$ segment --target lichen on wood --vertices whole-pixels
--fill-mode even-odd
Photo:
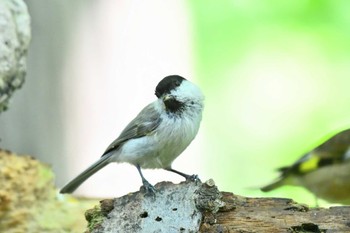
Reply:
[[[25,155],[17,155],[9,151],[0,149],[0,232],[13,233],[25,232],[28,233],[76,233],[81,232],[85,229],[86,223],[83,216],[84,211],[97,202],[94,200],[86,200],[80,201],[68,195],[65,196],[59,195],[57,189],[54,184],[54,175],[50,166],[42,163],[31,156]]]
[[[209,185],[198,182],[184,182],[175,185],[169,182],[161,182],[155,186],[157,192],[153,195],[141,191],[129,194],[116,199],[102,201],[100,207],[89,211],[86,215],[88,221],[96,225],[89,224],[90,228],[87,232],[95,232],[93,233],[103,232],[165,232],[169,233],[174,232],[198,232],[201,220],[203,216],[201,212],[218,210],[222,203],[219,199],[220,195],[215,186],[211,186],[215,190],[203,187]],[[211,190],[210,195],[205,191]],[[95,222],[94,215],[98,220]]]

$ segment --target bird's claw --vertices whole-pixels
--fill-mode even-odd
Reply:
[[[199,179],[198,175],[194,174],[192,175],[190,175],[186,177],[186,181],[195,182],[195,183],[200,182],[201,182],[200,177]]]
[[[149,182],[145,181],[143,182],[143,186],[140,188],[143,189],[147,196],[148,195],[155,196],[156,190],[153,185],[152,186]]]

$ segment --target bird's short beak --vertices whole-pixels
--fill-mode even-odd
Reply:
[[[174,97],[170,96],[172,95],[167,94],[165,96],[164,94],[163,101],[165,102]]]

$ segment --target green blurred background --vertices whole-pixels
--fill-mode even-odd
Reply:
[[[309,150],[337,132],[350,126],[350,1],[315,0],[294,0],[280,1],[276,0],[204,1],[197,1],[190,1],[194,37],[194,49],[196,64],[196,73],[207,95],[204,121],[206,125],[206,141],[204,145],[206,156],[206,168],[222,189],[244,195],[259,196],[275,196],[292,197],[299,201],[314,204],[314,197],[302,188],[284,188],[265,194],[251,188],[258,187],[271,181],[277,177],[276,168],[291,164]]]
[[[276,168],[292,164],[305,153],[337,132],[350,126],[350,2],[346,0],[233,0],[211,1],[189,0],[149,1],[111,0],[85,1],[55,0],[49,1],[26,0],[32,19],[32,32],[33,38],[28,58],[28,72],[26,84],[14,97],[9,110],[0,117],[1,147],[20,153],[30,154],[52,166],[56,174],[57,183],[60,187],[88,165],[93,162],[138,111],[142,107],[155,98],[152,94],[155,85],[163,75],[178,73],[199,84],[206,96],[206,106],[201,129],[198,136],[189,149],[175,161],[176,168],[188,173],[198,172],[202,179],[213,178],[221,190],[233,192],[240,195],[291,197],[300,202],[314,204],[314,197],[302,188],[282,188],[266,194],[257,189],[277,178]],[[129,166],[116,165],[99,172],[84,185],[86,193],[97,192],[114,196],[137,190],[140,184],[137,171]],[[154,183],[158,180],[168,179],[162,171],[146,171],[146,175]],[[123,179],[127,173],[128,179]]]

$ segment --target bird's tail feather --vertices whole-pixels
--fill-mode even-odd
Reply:
[[[278,180],[272,183],[261,188],[259,189],[264,192],[268,192],[275,189],[280,187],[280,186],[284,185],[284,180],[282,179],[278,179]]]
[[[75,191],[79,186],[91,176],[105,166],[110,162],[109,160],[110,156],[108,154],[103,156],[97,161],[81,173],[75,178],[63,187],[60,191],[60,193],[71,193]]]

